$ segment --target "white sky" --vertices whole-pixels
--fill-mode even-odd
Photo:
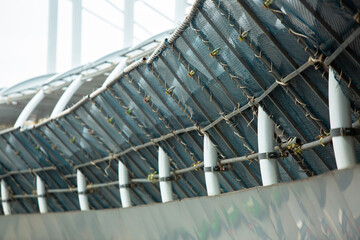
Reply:
[[[36,76],[46,74],[48,17],[48,0],[0,0],[0,87],[9,86]],[[121,30],[123,26],[123,15],[119,10],[123,10],[124,0],[82,0],[83,5],[82,18],[82,64],[93,61],[107,54],[122,48],[123,34]],[[134,45],[158,33],[176,27],[175,23],[168,20],[175,17],[175,0],[138,0],[135,4],[135,20],[142,28],[137,25],[134,26]],[[57,72],[62,72],[71,69],[71,44],[72,0],[59,0],[58,19]],[[165,18],[148,7],[144,2],[155,8],[168,18]],[[107,23],[99,18],[104,19],[112,24]],[[91,12],[101,17],[94,16]]]

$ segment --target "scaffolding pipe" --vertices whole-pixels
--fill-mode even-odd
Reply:
[[[18,118],[17,119],[14,125],[15,128],[19,127],[23,127],[24,124],[30,115],[42,100],[44,99],[45,95],[44,91],[41,89],[35,94],[22,111]]]
[[[246,161],[254,160],[259,158],[259,153],[254,153],[254,154],[226,159],[220,160],[218,164],[223,165]],[[332,141],[332,136],[330,135],[318,140],[312,142],[306,143],[300,146],[301,151],[305,151],[313,148],[326,145]],[[170,173],[172,175],[177,175],[192,171],[198,171],[204,167],[204,162],[199,163],[186,168],[176,170]],[[87,185],[87,189],[91,189],[105,187],[110,187],[119,184],[119,181],[110,182],[95,184]],[[48,189],[47,193],[56,193],[75,192],[79,190],[76,188],[69,188],[67,189]],[[277,151],[279,154],[294,143],[290,141],[285,143],[284,143],[279,146],[275,146],[273,151]],[[149,180],[148,178],[135,178],[130,180],[133,183],[146,183],[153,184],[153,180]],[[29,193],[24,195],[14,195],[13,198],[34,198],[37,196]],[[360,125],[358,121],[357,121],[352,124],[353,129],[354,128],[360,129]],[[159,178],[159,174],[154,174],[153,176],[154,180]],[[34,169],[32,170],[37,172],[41,171],[46,171],[42,169]]]
[[[48,208],[46,200],[46,194],[44,181],[38,176],[36,176],[37,188],[37,194],[38,202],[40,213],[46,213],[48,212]]]
[[[71,99],[78,89],[80,88],[84,81],[82,79],[82,74],[79,74],[77,77],[68,87],[57,102],[50,116],[50,118],[53,118],[64,110]]]
[[[82,0],[73,0],[72,19],[72,65],[73,67],[78,66],[81,64],[81,47],[82,27]]]
[[[204,136],[204,165],[205,175],[205,179],[208,196],[212,196],[220,194],[220,186],[218,176],[218,172],[213,171],[214,167],[218,166],[217,165],[217,150],[216,148],[211,141],[208,135],[206,133]],[[208,171],[205,170],[207,168],[211,169]]]
[[[2,178],[1,183],[1,194],[2,204],[4,215],[11,215],[11,209],[10,204],[9,191],[6,184],[4,180]]]
[[[342,91],[340,83],[335,77],[335,71],[331,66],[329,69],[329,107],[330,121],[331,129],[344,128],[352,128],[351,116],[351,112],[350,103]],[[356,165],[356,157],[354,143],[354,136],[333,136],[332,139],[336,162],[338,169],[342,169],[350,167]]]
[[[130,0],[125,0],[124,5],[124,39],[123,46],[124,48],[127,47],[131,46],[133,43],[133,34],[134,28],[133,30],[134,22],[134,2],[136,1]]]
[[[2,175],[0,175],[0,179],[2,179],[8,177],[12,175],[23,174],[32,174],[37,172],[46,171],[56,170],[58,169],[54,166],[49,166],[51,167],[47,167],[32,169],[20,170],[10,171]]]
[[[49,0],[48,24],[48,30],[47,61],[47,73],[54,73],[56,70],[57,45],[57,41],[58,21],[58,0]]]
[[[120,161],[118,163],[119,187],[120,189],[120,195],[121,203],[123,208],[131,207],[132,206],[130,192],[130,184],[129,179],[128,170],[124,164]]]
[[[168,155],[165,152],[160,146],[159,149],[158,155],[159,161],[159,167],[159,171],[160,189],[162,201],[163,203],[168,202],[173,200],[172,193],[172,187],[171,182],[168,178],[170,177],[170,163]]]
[[[77,185],[79,202],[81,211],[85,211],[89,210],[89,204],[87,195],[86,190],[87,190],[86,181],[84,174],[79,170],[77,170]]]
[[[274,140],[275,124],[270,118],[261,106],[259,106],[258,111],[258,147],[259,153],[267,153],[274,152]],[[276,158],[267,158],[263,159],[260,159],[260,167],[261,175],[263,186],[266,186],[274,184],[278,182],[277,163]]]

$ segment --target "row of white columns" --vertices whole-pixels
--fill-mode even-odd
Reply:
[[[258,145],[259,153],[264,157],[260,157],[260,168],[262,180],[264,186],[275,184],[278,182],[277,160],[274,158],[274,136],[275,124],[260,105],[258,111]],[[332,129],[352,128],[350,103],[342,91],[339,83],[336,79],[333,69],[330,67],[329,76],[329,101],[330,123]],[[218,163],[217,149],[210,139],[208,135],[204,135],[204,166],[206,187],[208,196],[212,196],[220,194],[219,174],[216,170]],[[337,167],[341,169],[356,165],[356,159],[353,136],[346,135],[333,136],[332,140],[333,144]],[[159,147],[158,163],[160,187],[162,202],[168,202],[173,200],[172,188],[170,170],[170,161],[168,156],[163,149]],[[124,208],[132,206],[130,190],[130,182],[128,170],[123,163],[119,161],[118,169],[120,193],[121,203]],[[80,208],[83,211],[89,210],[89,204],[86,192],[87,188],[85,176],[80,170],[77,170],[77,183]],[[46,194],[44,181],[37,175],[37,187],[38,201],[40,213],[44,213],[48,212],[45,194]],[[2,207],[5,215],[11,215],[9,191],[3,178],[1,184]]]

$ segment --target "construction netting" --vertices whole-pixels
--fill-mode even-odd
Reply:
[[[15,213],[38,212],[36,196],[36,175],[41,177],[49,190],[61,189],[65,191],[48,191],[47,199],[50,211],[66,211],[79,209],[76,189],[76,169],[80,169],[87,179],[91,209],[117,208],[121,206],[118,185],[114,184],[93,189],[92,185],[118,181],[117,162],[122,161],[128,169],[131,179],[146,179],[158,170],[158,147],[161,146],[170,157],[172,171],[194,166],[194,171],[186,172],[172,184],[174,199],[189,198],[206,195],[204,172],[195,166],[203,161],[203,135],[208,134],[218,151],[218,159],[225,159],[248,155],[257,152],[257,107],[261,104],[276,124],[276,145],[294,140],[299,145],[326,137],[330,131],[328,107],[328,66],[326,61],[358,27],[359,18],[354,1],[296,1],[268,0],[264,2],[256,0],[198,0],[185,20],[173,34],[161,44],[148,61],[140,60],[121,74],[105,88],[80,101],[65,114],[28,129],[15,129],[0,134],[0,173],[11,190],[11,205]],[[306,151],[288,148],[289,156],[278,159],[279,182],[287,182],[325,173],[336,168],[332,145],[324,145]],[[360,83],[356,78],[359,74],[359,39],[357,38],[330,63],[338,73],[338,78],[353,105],[353,122],[358,119],[357,111]],[[219,172],[221,193],[261,186],[260,164],[255,159],[231,164],[228,171]],[[158,183],[151,181],[132,185],[131,196],[133,206],[162,201]],[[302,65],[310,62],[309,66],[286,82],[282,81]],[[358,157],[360,152],[359,139],[355,138]]]

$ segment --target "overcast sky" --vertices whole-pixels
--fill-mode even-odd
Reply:
[[[0,0],[0,87],[9,86],[21,81],[46,73],[48,18],[48,0]],[[82,19],[82,64],[93,61],[107,54],[122,48],[123,37],[122,33],[123,23],[123,14],[119,11],[123,9],[124,0],[82,0],[83,4]],[[134,26],[135,43],[145,40],[153,35],[169,29],[175,27],[175,0],[138,0],[135,4],[135,21],[139,24]],[[59,0],[58,25],[57,68],[57,73],[71,69],[71,39],[72,5],[71,0]],[[150,5],[164,15],[163,17],[146,5]]]

